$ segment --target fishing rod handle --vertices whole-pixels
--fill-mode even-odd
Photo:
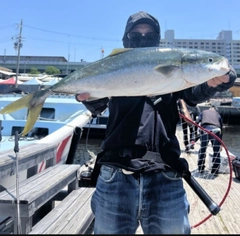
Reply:
[[[2,140],[2,131],[1,133],[2,127],[2,120],[0,120],[0,143]]]
[[[19,138],[18,131],[15,131],[15,140],[14,151],[15,153],[19,152]]]
[[[220,210],[220,208],[217,203],[215,203],[202,187],[200,185],[196,180],[190,173],[190,175],[184,174],[183,177],[185,180],[202,201],[208,209],[213,215],[216,215]]]

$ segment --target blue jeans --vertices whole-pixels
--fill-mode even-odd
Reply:
[[[172,171],[163,171],[140,174],[139,179],[130,174],[124,174],[121,169],[117,167],[101,165],[100,174],[98,178],[96,188],[91,201],[92,210],[95,216],[94,234],[135,234],[140,222],[144,234],[190,234],[191,230],[190,224],[188,219],[189,205],[183,185],[182,178]]]

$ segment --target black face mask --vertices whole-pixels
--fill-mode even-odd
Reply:
[[[132,48],[149,47],[155,47],[159,46],[160,41],[159,38],[155,39],[150,39],[146,37],[140,37],[142,38],[132,40],[134,39],[125,38],[123,44],[124,42],[124,47],[127,48]]]
[[[150,47],[159,46],[159,41],[157,40],[155,40],[144,38],[137,40],[129,40],[128,45],[129,43],[129,48],[135,48],[146,47]]]

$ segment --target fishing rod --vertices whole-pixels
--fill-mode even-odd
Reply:
[[[189,185],[192,189],[198,196],[202,201],[211,213],[211,214],[216,215],[220,210],[220,208],[217,203],[216,204],[213,200],[201,186],[193,176],[192,176],[190,171],[186,171],[183,173],[183,177],[184,179]],[[180,117],[190,124],[194,125],[194,121],[192,119],[185,102],[183,99],[181,99],[179,100],[180,106],[180,111],[179,113]]]
[[[215,215],[220,211],[220,207],[219,206],[209,195],[201,186],[193,176],[192,176],[190,171],[186,172],[184,172],[183,175],[184,180],[187,182],[192,189],[202,201],[211,213],[211,214]]]
[[[190,171],[187,171],[183,173],[183,177],[184,179],[189,185],[192,189],[198,196],[202,201],[211,213],[211,214],[215,215],[220,211],[220,207],[219,206],[209,195],[201,186],[193,176],[192,176]],[[188,118],[180,113],[179,112],[180,117],[184,119],[188,122],[194,122]],[[187,113],[188,113],[187,109],[186,112]]]
[[[21,226],[20,212],[19,195],[19,177],[18,164],[18,160],[19,144],[19,138],[18,131],[16,131],[15,134],[15,142],[14,149],[16,160],[16,191],[17,207],[17,233],[20,234],[22,233]]]
[[[3,129],[2,124],[2,120],[0,120],[0,143],[2,140],[2,134],[1,130]]]
[[[219,187],[220,187],[218,182],[214,182],[214,184],[210,183],[210,194],[205,191],[202,187],[192,175],[190,171],[188,170],[183,173],[183,177],[184,179],[208,209],[211,213],[210,215],[209,215],[200,222],[193,227],[195,227],[199,226],[201,224],[211,217],[211,215],[216,215],[220,210],[220,208],[223,203],[226,199],[231,187],[232,175],[232,169],[231,158],[226,146],[225,145],[223,141],[217,136],[213,133],[206,129],[205,129],[193,121],[189,119],[184,115],[180,113],[179,112],[180,117],[193,125],[197,126],[199,130],[201,130],[209,135],[213,136],[215,139],[219,141],[226,154],[228,160],[224,167],[225,168],[229,167],[229,179],[228,183],[227,180],[222,180],[221,185],[222,190],[224,194],[221,196],[216,197],[215,193],[214,195],[214,190]],[[205,190],[206,188],[208,184],[208,183],[206,182]],[[224,181],[227,181],[226,186],[224,182]],[[220,200],[222,196],[222,199],[219,203],[219,198]]]

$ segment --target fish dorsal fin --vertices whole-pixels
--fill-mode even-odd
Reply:
[[[175,65],[159,65],[154,68],[154,69],[158,72],[164,75],[165,76],[169,77],[170,76],[171,76],[174,71],[175,70],[179,68],[179,66]]]
[[[113,56],[118,54],[123,53],[130,50],[134,50],[131,48],[116,48],[118,49],[113,49],[113,50],[109,55],[109,56]]]

